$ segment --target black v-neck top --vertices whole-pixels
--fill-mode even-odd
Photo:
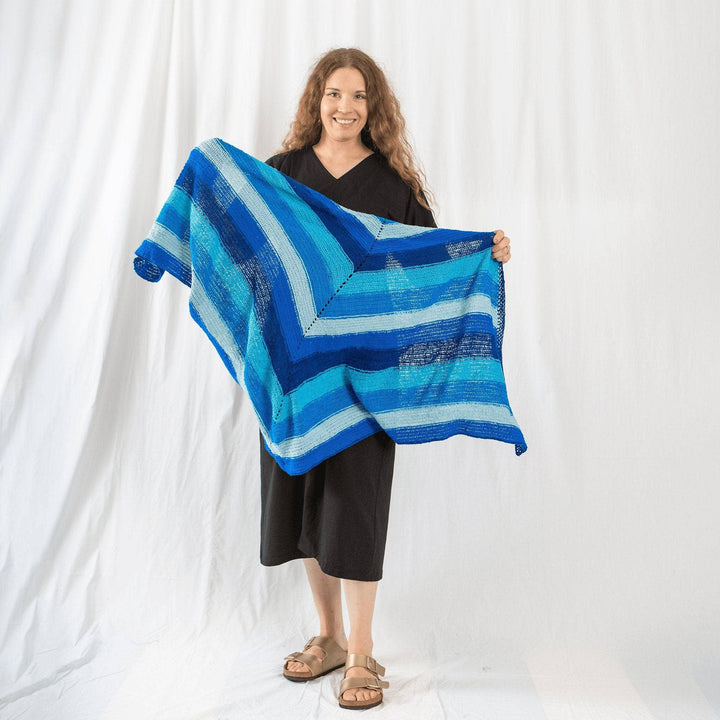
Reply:
[[[260,556],[262,565],[277,565],[299,557],[315,557],[324,573],[337,577],[363,581],[381,580],[387,533],[396,443],[383,431],[379,431],[334,455],[300,476],[288,476],[269,453],[260,433],[261,515],[261,539]],[[407,224],[436,227],[433,214],[418,203],[412,191],[380,155],[376,153],[365,158],[337,179],[321,164],[312,147],[278,154],[265,162],[343,206],[356,211],[369,213]]]
[[[412,190],[390,166],[385,158],[377,152],[367,156],[337,179],[327,170],[310,146],[303,149],[280,153],[269,158],[266,163],[307,186],[321,193],[335,202],[349,209],[372,214],[406,224],[430,227],[437,227],[432,212],[422,207],[418,202]]]

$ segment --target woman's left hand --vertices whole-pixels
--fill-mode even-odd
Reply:
[[[505,263],[510,260],[511,256],[510,249],[510,238],[504,235],[503,230],[496,230],[493,240],[494,246],[492,250],[492,259]]]

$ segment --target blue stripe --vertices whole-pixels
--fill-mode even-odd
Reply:
[[[184,264],[162,247],[149,240],[145,239],[136,252],[137,257],[133,260],[135,271],[143,278],[152,281],[158,281],[165,270],[186,285],[190,286],[192,274],[190,267]]]
[[[493,233],[475,233],[464,231],[454,231],[437,228],[426,234],[411,238],[394,240],[391,247],[383,243],[378,243],[373,254],[369,256],[362,266],[364,272],[382,269],[402,268],[437,263],[477,253],[492,247]]]

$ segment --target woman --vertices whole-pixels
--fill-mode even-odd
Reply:
[[[341,707],[364,708],[380,704],[387,682],[378,679],[386,671],[372,657],[373,644],[371,627],[378,582],[382,576],[395,448],[390,436],[380,431],[323,462],[302,476],[291,476],[282,471],[267,450],[261,435],[261,564],[274,565],[302,557],[319,617],[319,634],[307,641],[305,648],[286,657],[283,674],[292,681],[307,681],[345,665],[339,700]],[[347,208],[410,224],[437,227],[427,200],[421,172],[415,167],[399,105],[380,67],[365,53],[356,49],[329,50],[313,67],[282,152],[270,158],[267,163]],[[497,231],[492,257],[505,263],[510,257],[509,238]],[[349,637],[345,636],[341,600],[343,587],[351,625]]]

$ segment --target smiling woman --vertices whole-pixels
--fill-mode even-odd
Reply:
[[[286,656],[282,674],[292,681],[307,681],[345,665],[339,698],[340,707],[357,708],[379,705],[388,682],[378,679],[385,671],[372,656],[372,622],[377,586],[382,576],[396,443],[382,430],[340,452],[300,476],[291,476],[281,469],[260,436],[261,466],[261,563],[275,565],[303,557],[318,615],[319,629],[302,650]],[[416,169],[404,132],[405,125],[396,99],[380,67],[367,55],[358,49],[336,49],[322,56],[311,72],[282,151],[266,162],[347,208],[414,225],[437,226],[425,196],[421,174]],[[351,626],[348,638],[343,629],[342,588],[345,592]]]
[[[370,56],[356,48],[339,48],[328,52],[320,58],[311,70],[295,116],[281,149],[285,152],[305,149],[312,146],[325,165],[341,165],[344,157],[346,167],[333,168],[336,177],[371,151],[382,157],[393,171],[411,190],[419,206],[429,211],[432,201],[423,172],[416,167],[414,155],[405,135],[405,121],[398,101],[383,71]],[[348,135],[340,135],[343,119],[350,119]]]
[[[261,468],[261,563],[272,566],[303,557],[318,615],[319,630],[301,650],[285,657],[284,676],[293,681],[308,681],[345,665],[345,676],[340,686],[339,705],[348,708],[372,707],[382,702],[385,670],[372,656],[372,620],[378,581],[382,578],[396,443],[382,430],[334,455],[302,475],[287,475],[268,451],[260,434]],[[357,49],[336,49],[322,56],[311,72],[282,151],[267,160],[270,165],[351,210],[368,213],[410,225],[436,227],[422,173],[417,168],[405,134],[405,123],[397,100],[382,71],[370,56]],[[351,627],[349,637],[345,636],[341,597],[344,588]]]

